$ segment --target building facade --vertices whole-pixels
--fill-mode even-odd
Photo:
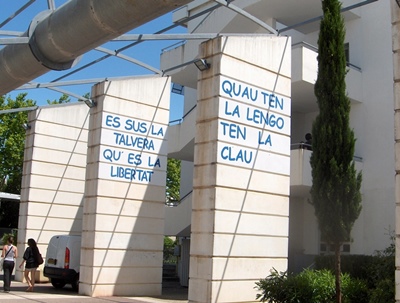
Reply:
[[[362,211],[353,228],[351,241],[344,244],[342,249],[344,254],[371,254],[388,246],[395,229],[394,139],[393,90],[393,67],[391,45],[392,38],[390,25],[391,11],[390,1],[343,1],[342,6],[346,29],[345,47],[348,63],[348,73],[346,77],[347,92],[352,104],[350,122],[356,137],[355,155],[356,167],[363,173],[362,194]],[[315,17],[322,16],[321,4],[311,0],[292,3],[281,1],[238,1],[231,2],[233,7],[221,7],[202,17],[187,22],[188,33],[207,33],[261,35],[275,35],[269,29],[277,29],[277,36],[291,36],[292,67],[291,92],[291,144],[289,238],[289,271],[297,271],[312,264],[314,256],[329,253],[329,246],[321,240],[313,208],[309,202],[311,183],[311,171],[309,160],[312,151],[302,147],[302,142],[306,141],[305,134],[311,132],[312,123],[318,112],[314,89],[314,84],[317,77],[317,45],[320,19]],[[190,220],[187,216],[192,208],[192,178],[185,177],[193,175],[194,136],[197,107],[197,74],[191,65],[171,72],[172,82],[185,86],[184,118],[180,125],[170,126],[169,156],[183,160],[181,194],[184,198],[178,207],[166,209],[166,234],[183,236],[187,240],[190,236]],[[161,69],[165,70],[197,58],[200,41],[189,41],[162,53]],[[199,0],[191,3],[174,13],[174,21],[178,22],[186,17],[201,13],[216,4]],[[170,219],[176,217],[187,217],[179,222]],[[246,18],[243,11],[252,15],[252,19]],[[272,56],[266,52],[264,56]]]
[[[136,102],[148,107],[147,93],[157,91],[150,87],[144,94],[141,90],[149,84],[116,83],[115,95],[108,96],[109,90],[93,96],[101,106],[90,113],[82,104],[65,112],[65,107],[39,109],[29,117],[33,127],[28,133],[25,157],[25,176],[21,198],[20,238],[35,237],[43,249],[53,233],[82,234],[85,238],[83,293],[90,295],[128,295],[139,280],[133,279],[127,287],[119,285],[122,264],[97,262],[105,251],[110,254],[144,251],[143,258],[147,258],[150,251],[154,258],[148,262],[155,271],[151,278],[158,294],[161,290],[161,252],[162,228],[165,221],[164,235],[177,236],[181,245],[179,271],[182,285],[189,286],[189,302],[234,302],[232,289],[248,277],[247,288],[252,290],[247,297],[235,298],[241,302],[254,298],[254,280],[266,276],[272,267],[296,272],[312,264],[316,255],[329,253],[330,248],[321,239],[313,209],[309,202],[311,185],[310,151],[304,143],[318,111],[314,90],[317,73],[317,46],[321,5],[314,0],[289,2],[278,0],[256,0],[216,1],[196,0],[174,12],[173,22],[184,22],[189,34],[210,34],[208,39],[192,40],[164,51],[161,56],[161,68],[170,77],[160,77],[159,92],[153,99],[155,112],[162,108],[162,123],[166,128],[163,156],[182,160],[181,190],[182,202],[176,207],[166,207],[164,216],[163,185],[156,183],[154,188],[143,190],[145,198],[127,195],[119,197],[116,183],[109,182],[103,173],[106,160],[101,160],[101,143],[116,149],[115,143],[103,142],[101,130],[118,126],[107,125],[109,115],[130,117],[126,103],[131,111],[141,115],[145,109],[137,110]],[[394,147],[393,82],[391,9],[390,0],[373,1],[345,0],[342,5],[346,28],[346,48],[348,64],[347,92],[352,104],[350,122],[356,137],[355,155],[356,167],[363,172],[362,195],[362,211],[352,231],[352,239],[342,247],[344,254],[371,254],[388,246],[395,227],[395,151]],[[225,165],[223,152],[248,144],[220,136],[221,127],[214,125],[224,119],[230,121],[231,137],[240,136],[239,117],[235,117],[235,106],[222,118],[216,103],[241,102],[224,90],[223,83],[235,82],[249,90],[257,88],[264,96],[271,93],[283,96],[275,104],[276,112],[288,120],[285,131],[269,130],[280,138],[282,149],[267,149],[268,161],[254,164],[257,168],[256,178],[245,184],[247,174],[253,175],[253,169]],[[160,107],[157,102],[165,99],[169,81],[184,87],[183,119],[180,123],[166,127],[168,106]],[[191,64],[195,58],[206,58],[212,71],[200,72]],[[256,252],[249,250],[266,237],[274,238],[275,242],[263,242],[264,249]],[[113,213],[108,211],[109,201],[121,205],[121,212]],[[248,260],[256,258],[260,261],[256,278],[249,268],[255,265]],[[251,207],[238,205],[240,194],[249,197]],[[228,252],[226,244],[229,237],[238,239]],[[136,293],[144,295],[155,291],[139,287]],[[245,226],[235,226],[238,217],[248,222]],[[116,113],[114,98],[122,100]],[[136,260],[131,267],[140,267],[143,260]],[[111,280],[102,280],[103,287],[96,284],[107,275]],[[147,121],[156,114],[148,111]],[[125,213],[124,204],[133,208]],[[115,238],[108,235],[110,231],[119,235]],[[138,207],[136,201],[149,202]],[[58,223],[61,217],[66,223],[62,226]],[[135,97],[127,103],[127,95]],[[71,135],[65,140],[66,129]],[[116,245],[103,246],[107,241]],[[126,218],[129,223],[119,225]],[[241,269],[240,276],[233,269]],[[264,143],[270,142],[261,135]]]

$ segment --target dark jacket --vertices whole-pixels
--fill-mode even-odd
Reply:
[[[25,268],[37,268],[38,266],[36,259],[37,260],[35,253],[37,253],[38,252],[34,251],[34,248],[28,247],[27,247],[24,253],[23,258],[26,262],[26,264]]]

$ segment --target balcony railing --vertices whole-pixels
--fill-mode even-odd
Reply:
[[[299,143],[295,143],[291,145],[291,178],[290,182],[291,186],[291,196],[303,197],[307,197],[311,188],[312,184],[312,180],[310,160],[312,150],[307,149],[311,146],[301,142]],[[363,161],[362,157],[358,156],[354,156],[353,158],[355,162],[355,167],[357,171],[361,171],[363,166]]]

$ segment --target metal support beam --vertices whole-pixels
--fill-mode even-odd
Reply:
[[[103,0],[71,0],[64,5],[46,15],[40,15],[31,23],[31,27],[26,34],[30,40],[29,45],[23,44],[8,45],[0,50],[0,95],[3,95],[20,86],[53,69],[57,70],[70,68],[74,64],[74,60],[85,53],[122,34],[153,19],[189,2],[191,0],[165,0],[161,1],[155,0],[138,1],[124,0],[115,1]]]
[[[24,10],[28,7],[34,2],[37,0],[31,0],[29,1],[15,12],[11,15],[4,21],[1,23],[0,24],[0,28],[2,27],[10,21]]]
[[[0,36],[12,36],[19,37],[23,35],[24,33],[25,32],[14,31],[0,30]]]
[[[111,50],[101,47],[97,47],[96,50],[125,60],[145,68],[157,74],[161,74],[162,73],[160,70],[153,67],[141,61],[125,55],[116,51]]]
[[[139,76],[130,76],[110,77],[94,78],[78,80],[60,81],[55,82],[39,83],[29,83],[17,88],[16,90],[23,90],[39,88],[47,88],[63,86],[70,86],[77,85],[90,84],[97,83],[105,81],[120,80],[131,79],[137,77],[141,77],[141,78],[145,77],[141,75]],[[68,95],[75,96],[69,93],[65,93]],[[153,75],[148,75],[153,77],[155,76]],[[82,98],[84,97],[79,97]]]
[[[247,18],[253,22],[259,25],[271,33],[278,36],[278,32],[273,28],[269,25],[261,20],[250,14],[244,10],[230,3],[233,1],[213,0],[216,2],[227,7],[228,8],[241,15]]]
[[[35,110],[39,107],[38,106],[34,106],[32,107],[26,107],[16,108],[4,110],[0,110],[0,114],[5,114],[9,113],[25,111],[30,111]]]
[[[29,38],[27,37],[16,37],[14,38],[0,38],[0,45],[4,45],[19,44],[28,44],[29,40]]]
[[[56,7],[55,4],[54,0],[48,0],[47,3],[48,1],[48,6],[49,10],[55,10]]]
[[[154,35],[162,34],[171,30],[179,26],[185,26],[185,24],[191,20],[195,19],[209,13],[218,8],[222,6],[221,4],[217,3],[215,5],[196,14],[194,14],[177,22],[154,33]],[[107,54],[102,57],[88,63],[83,66],[73,70],[66,74],[53,80],[54,83],[68,77],[79,72],[87,67],[91,66],[108,58],[112,55]],[[140,41],[135,41],[131,43],[116,50],[117,53],[124,51],[137,45],[145,41],[142,40],[138,40]]]
[[[134,41],[159,40],[202,40],[202,39],[206,40],[215,38],[219,36],[219,34],[217,33],[195,33],[191,34],[129,34],[123,35],[112,40],[110,41]]]
[[[323,18],[322,14],[321,16],[315,17],[296,24],[289,26],[283,28],[278,31],[278,34],[282,34],[281,33],[289,30],[294,29],[301,26],[321,20]],[[343,8],[341,10],[342,13],[362,6],[370,4],[379,0],[365,0],[367,1],[360,2],[356,4]]]
[[[78,99],[78,100],[83,101],[89,100],[91,99],[87,98],[84,97],[69,91],[63,89],[57,88],[47,88],[47,89],[61,93]]]

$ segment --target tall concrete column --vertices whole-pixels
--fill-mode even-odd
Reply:
[[[396,172],[395,176],[396,196],[396,256],[395,261],[396,269],[395,276],[396,286],[395,284],[396,292],[396,302],[400,302],[400,252],[398,248],[400,247],[400,9],[396,3],[396,1],[391,1],[392,18],[393,56],[394,78],[394,99],[395,121],[395,159],[396,167],[395,165]]]
[[[81,235],[82,226],[83,192],[84,194],[89,111],[86,105],[82,103],[55,105],[39,108],[29,113],[29,128],[26,133],[20,209],[18,227],[18,242],[19,256],[17,264],[22,260],[23,253],[27,246],[27,240],[31,238],[35,239],[42,255],[46,258],[46,250],[51,237],[57,234]],[[43,263],[37,272],[37,281],[48,280],[43,275]],[[16,267],[16,280],[23,281],[23,271]]]
[[[91,296],[144,296],[161,295],[162,273],[165,191],[167,156],[167,146],[165,138],[169,114],[170,79],[163,77],[142,77],[131,80],[104,82],[95,86],[92,91],[92,96],[97,103],[97,107],[92,108],[89,126],[88,159],[86,178],[82,239],[80,285],[80,293]]]
[[[210,69],[201,73],[199,77],[195,143],[193,201],[190,268],[189,279],[189,302],[255,302],[256,295],[255,282],[267,276],[272,268],[282,271],[287,270],[290,174],[291,47],[290,38],[271,36],[242,37],[233,36],[216,38],[201,44],[200,55],[211,63]]]

